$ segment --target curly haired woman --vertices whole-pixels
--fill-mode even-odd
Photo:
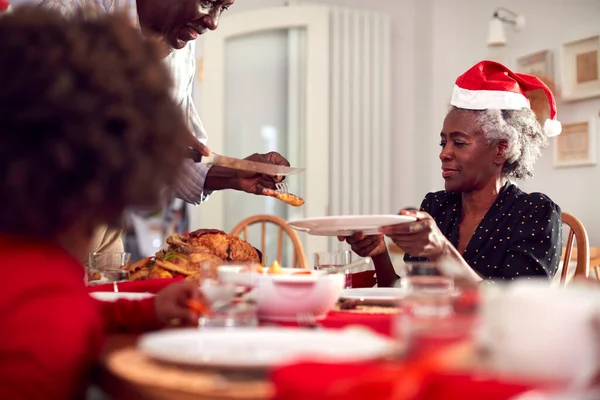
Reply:
[[[473,283],[486,279],[511,279],[536,276],[552,277],[557,270],[561,252],[561,225],[560,208],[542,193],[527,194],[510,182],[510,178],[521,179],[533,176],[533,165],[548,142],[547,136],[558,135],[561,130],[560,123],[555,120],[556,110],[554,98],[547,86],[536,77],[512,72],[502,64],[490,61],[481,61],[457,79],[452,98],[452,108],[446,116],[440,136],[442,149],[440,154],[441,166],[446,190],[427,194],[419,211],[401,211],[402,215],[416,216],[416,222],[384,227],[379,236],[365,236],[357,234],[346,239],[358,255],[373,257],[379,286],[392,286],[397,279],[383,240],[385,234],[406,252],[405,261],[428,260],[452,260],[459,266],[461,276]],[[524,92],[541,89],[545,91],[550,104],[551,118],[542,129],[530,107]]]
[[[192,322],[198,318],[185,307],[188,299],[201,296],[193,282],[170,285],[154,298],[138,301],[99,302],[88,295],[84,283],[84,271],[79,261],[88,251],[94,231],[98,226],[117,223],[126,207],[156,205],[162,190],[179,172],[189,139],[187,126],[179,108],[170,95],[170,77],[153,45],[146,42],[123,18],[112,15],[89,20],[80,15],[67,22],[59,13],[38,8],[21,8],[0,18],[0,186],[0,252],[2,256],[2,279],[0,283],[0,399],[62,399],[81,398],[86,386],[89,372],[99,356],[105,331],[141,331],[159,327],[175,318]]]

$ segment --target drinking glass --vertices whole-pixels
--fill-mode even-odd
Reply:
[[[202,270],[201,290],[209,306],[209,311],[201,316],[199,320],[199,328],[209,328],[213,327],[226,328],[257,326],[258,322],[256,304],[251,300],[249,292],[257,285],[259,264],[222,263],[217,265],[213,263],[205,263],[201,266]]]
[[[401,311],[397,319],[396,332],[402,342],[406,344],[411,351],[419,351],[426,347],[443,344],[465,338],[472,332],[474,321],[474,313],[472,308],[464,306],[460,299],[460,294],[455,289],[454,278],[441,272],[445,270],[440,263],[430,262],[409,262],[400,268],[399,274],[400,278],[399,287],[403,288],[406,294],[400,301]]]
[[[131,253],[119,252],[94,252],[89,254],[87,271],[86,272],[86,284],[90,286],[101,284],[125,281],[129,280],[129,266],[131,257]]]
[[[319,252],[315,253],[315,257],[314,270],[326,270],[332,268],[341,267],[350,264],[351,260],[351,251],[347,251],[333,252]],[[352,275],[350,271],[345,271],[346,279],[345,288],[352,288]]]

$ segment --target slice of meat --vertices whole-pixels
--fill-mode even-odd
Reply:
[[[150,271],[147,267],[142,269],[138,269],[140,270],[134,272],[130,272],[129,276],[129,280],[134,281],[149,279]]]
[[[197,272],[197,273],[188,276],[183,279],[187,281],[189,280],[192,281],[196,281],[201,282],[203,279],[203,275],[201,272]]]
[[[141,259],[134,263],[129,266],[129,269],[130,273],[134,273],[142,269],[147,268],[150,263],[153,262],[153,257],[147,257]]]
[[[169,250],[179,253],[190,254],[192,251],[192,246],[189,242],[189,238],[179,234],[173,234],[166,239],[166,241],[169,246]]]
[[[211,253],[219,257],[223,260],[227,259],[230,242],[230,236],[224,233],[208,233],[190,240],[190,242],[193,246],[193,252],[204,253]]]
[[[188,235],[190,238],[194,238],[199,237],[206,234],[213,233],[213,234],[216,233],[225,234],[225,232],[220,230],[214,229],[199,229],[189,233]]]
[[[174,276],[172,272],[162,268],[160,266],[156,265],[149,271],[148,278],[151,279],[158,279],[169,278],[173,278]]]
[[[282,193],[272,190],[268,189],[264,189],[263,192],[264,195],[276,198],[279,200],[284,202],[289,205],[297,207],[301,206],[306,202],[302,198],[290,193]]]
[[[247,242],[237,237],[230,237],[229,253],[227,259],[233,261],[243,261],[250,262],[261,263],[261,258],[259,255],[257,250]]]
[[[186,276],[192,275],[200,270],[200,266],[197,266],[192,263],[188,263],[181,265],[174,264],[168,261],[160,260],[156,260],[156,265],[161,268],[166,270],[172,273],[177,273]]]

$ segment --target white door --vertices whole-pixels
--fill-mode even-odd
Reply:
[[[291,192],[296,193],[307,201],[302,208],[293,208],[274,199],[231,191],[214,193],[208,201],[191,209],[191,228],[215,228],[227,231],[244,218],[258,214],[274,214],[290,220],[306,217],[327,215],[329,187],[329,39],[329,10],[325,7],[311,6],[307,7],[277,7],[236,14],[223,18],[218,30],[207,35],[204,44],[204,76],[201,115],[209,137],[209,147],[218,153],[236,157],[245,157],[256,152],[278,151],[289,159],[293,166],[307,167],[303,174],[291,176],[287,180]],[[301,235],[309,261],[313,252],[327,249],[327,239]],[[267,231],[267,248],[272,250],[278,238],[274,231]],[[257,247],[261,245],[259,232],[251,232],[249,241]],[[287,246],[284,259],[291,259],[291,248]],[[267,259],[273,259],[274,254],[267,254]]]

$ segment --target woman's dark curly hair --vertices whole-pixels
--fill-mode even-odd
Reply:
[[[49,239],[81,222],[89,229],[97,225],[118,221],[126,207],[156,205],[165,186],[174,180],[184,157],[190,135],[181,112],[171,95],[171,79],[155,47],[143,39],[124,17],[112,15],[88,18],[81,14],[67,20],[57,12],[36,7],[22,7],[9,14],[0,17],[0,204],[0,232],[11,234],[25,234]]]

